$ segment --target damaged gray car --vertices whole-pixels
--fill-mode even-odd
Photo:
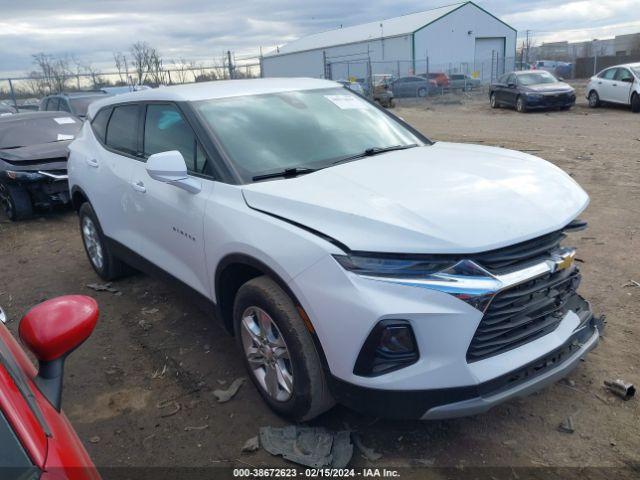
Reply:
[[[77,135],[82,125],[82,120],[65,112],[32,112],[0,117],[0,203],[8,218],[13,221],[30,217],[36,209],[50,209],[57,205],[69,204],[70,200],[67,178],[67,146]]]

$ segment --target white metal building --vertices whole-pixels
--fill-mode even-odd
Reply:
[[[262,70],[264,77],[281,77],[300,76],[321,78],[344,79],[351,77],[364,77],[369,74],[391,73],[399,76],[439,71],[468,73],[486,79],[512,67],[515,57],[517,31],[473,2],[464,2],[375,22],[337,29],[308,36],[292,42],[263,57]]]

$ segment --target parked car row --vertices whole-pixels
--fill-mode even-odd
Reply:
[[[499,77],[497,81],[491,84],[489,91],[490,104],[492,108],[498,108],[503,106],[515,108],[519,112],[540,109],[569,109],[575,104],[576,98],[575,89],[566,83],[560,78],[545,70],[536,69],[510,72]],[[591,108],[596,108],[605,103],[628,105],[634,113],[640,112],[640,63],[633,63],[610,67],[603,70],[591,78],[586,87],[586,97]]]

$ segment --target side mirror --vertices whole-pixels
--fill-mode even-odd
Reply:
[[[515,88],[516,86],[516,84],[514,83],[509,83],[508,86],[510,88]]]
[[[22,341],[35,356],[39,364],[38,374],[34,381],[43,394],[58,411],[60,411],[64,362],[68,355],[85,341],[91,334],[97,322],[99,311],[96,301],[90,297],[78,295],[71,295],[54,298],[39,304],[32,308],[22,319],[19,326],[19,335]]]
[[[146,170],[150,177],[161,182],[173,185],[190,193],[198,193],[202,190],[201,182],[188,176],[186,164],[182,155],[179,151],[174,150],[155,154],[149,157],[146,163]]]

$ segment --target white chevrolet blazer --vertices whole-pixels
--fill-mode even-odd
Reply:
[[[279,414],[295,420],[309,420],[339,402],[365,413],[394,418],[438,419],[480,413],[503,401],[535,391],[568,374],[597,342],[603,322],[592,314],[589,304],[576,293],[580,280],[574,249],[562,243],[568,232],[586,227],[577,217],[588,205],[588,196],[565,172],[537,157],[498,148],[430,141],[403,121],[338,84],[316,79],[261,79],[212,82],[157,89],[116,96],[91,104],[81,135],[71,144],[68,166],[70,188],[88,258],[100,278],[112,280],[134,269],[157,273],[188,287],[236,338],[249,374],[266,402]]]

